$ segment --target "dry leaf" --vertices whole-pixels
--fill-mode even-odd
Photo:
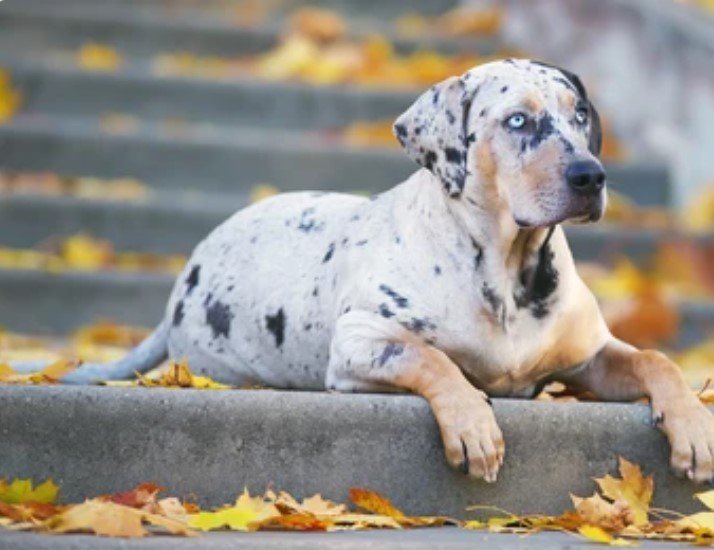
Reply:
[[[633,522],[637,527],[648,523],[648,513],[654,490],[654,481],[652,475],[645,477],[638,466],[620,457],[619,464],[621,479],[616,479],[609,475],[595,479],[604,496],[615,502],[622,501],[628,505],[633,514]]]
[[[189,517],[189,526],[195,529],[206,531],[225,529],[243,531],[256,530],[253,525],[281,514],[273,504],[262,497],[251,497],[246,488],[232,507],[223,508],[213,512],[200,512]]]
[[[190,370],[186,361],[171,364],[159,377],[155,378],[145,375],[137,374],[138,379],[134,384],[147,387],[182,388],[205,389],[217,390],[220,389],[230,389],[232,386],[219,383],[208,377],[194,375]]]
[[[44,503],[46,504],[55,502],[60,488],[53,482],[50,477],[46,481],[34,487],[31,479],[15,479],[9,483],[5,479],[0,479],[0,501],[9,504],[19,504],[31,502]]]
[[[145,523],[174,535],[190,536],[194,534],[185,524],[165,517],[103,500],[94,499],[68,508],[59,514],[48,519],[42,525],[43,529],[55,533],[86,532],[104,536],[134,538],[143,537],[149,534],[143,525]]]
[[[0,124],[1,124],[11,119],[19,109],[21,105],[21,96],[19,91],[15,90],[13,86],[8,72],[1,68],[0,69]]]
[[[616,538],[598,526],[588,525],[584,525],[577,530],[584,537],[590,541],[615,546],[632,546],[633,543],[624,539]]]
[[[76,55],[76,60],[79,66],[87,70],[95,71],[114,72],[120,69],[123,63],[123,57],[114,49],[108,46],[96,43],[89,43],[82,46],[78,51]]]

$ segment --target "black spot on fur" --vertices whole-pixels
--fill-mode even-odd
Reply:
[[[265,317],[267,330],[274,336],[276,347],[281,347],[284,341],[284,335],[286,319],[283,309],[281,307],[275,315],[266,315]]]
[[[434,274],[437,276],[441,275],[442,271],[440,267],[441,266],[435,265],[433,269],[434,269]]]
[[[404,350],[404,345],[402,344],[390,342],[385,346],[381,355],[378,361],[379,366],[383,367],[389,360],[402,354]]]
[[[368,240],[364,239],[364,240],[357,241],[355,244],[355,246],[363,246],[368,243]]]
[[[500,93],[504,93],[508,90],[508,86],[503,86],[500,91]]]
[[[432,170],[435,162],[437,161],[437,154],[433,151],[427,151],[424,158],[424,167],[428,169],[428,170]]]
[[[451,163],[460,164],[462,161],[462,152],[455,148],[451,147],[447,147],[444,151],[445,152],[446,160]]]
[[[313,289],[312,294],[313,297],[317,297],[319,294],[319,290],[317,286],[316,285]]]
[[[553,81],[560,83],[578,95],[580,95],[577,90],[573,83],[562,77],[555,77],[554,76]]]
[[[398,137],[406,138],[408,134],[408,132],[406,128],[403,124],[395,124],[395,126],[394,127]]]
[[[183,320],[184,316],[184,304],[182,300],[179,300],[176,304],[173,314],[172,322],[173,326],[179,326]]]
[[[487,113],[488,112],[486,108],[484,108],[480,111],[479,116],[480,117],[484,117]]]
[[[400,321],[400,324],[405,328],[411,332],[418,334],[422,333],[426,329],[434,330],[437,328],[435,324],[427,318],[421,318],[413,317],[408,321]]]
[[[399,294],[390,287],[384,284],[379,285],[379,290],[383,292],[393,300],[397,307],[402,308],[407,308],[409,305],[408,299],[405,297]]]
[[[386,303],[383,303],[379,305],[379,313],[382,317],[386,318],[390,318],[394,316],[395,314],[389,308]]]
[[[206,310],[206,322],[211,327],[214,339],[222,335],[227,338],[229,337],[230,329],[230,325],[233,315],[228,305],[216,300]]]
[[[524,287],[523,292],[515,297],[516,306],[520,308],[529,307],[534,317],[539,320],[549,314],[548,300],[557,288],[559,280],[559,274],[553,263],[554,255],[549,242],[554,228],[551,227],[547,236],[540,248],[538,254],[538,264],[533,268],[525,270],[521,275],[521,282]]]
[[[335,249],[335,244],[333,241],[328,247],[328,249],[326,253],[323,258],[322,263],[326,263],[330,261],[333,256]]]
[[[456,122],[456,119],[455,115],[451,112],[452,111],[447,109],[445,113],[449,124],[454,124],[455,120]]]
[[[200,272],[201,266],[196,264],[191,270],[185,281],[187,286],[186,291],[186,295],[190,295],[194,288],[198,285],[199,281]]]
[[[310,207],[303,210],[301,214],[297,229],[305,233],[315,232],[320,231],[324,228],[324,223],[319,223],[314,217],[315,209],[314,207]]]
[[[498,295],[494,289],[489,286],[485,281],[482,287],[482,294],[484,298],[488,303],[491,307],[494,312],[499,311],[503,303],[502,298]]]
[[[535,128],[533,133],[527,143],[528,147],[532,149],[538,146],[555,133],[556,129],[554,123],[553,117],[548,113],[544,113],[539,119],[535,121]]]

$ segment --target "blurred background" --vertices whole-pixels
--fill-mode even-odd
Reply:
[[[606,123],[604,151],[611,191],[610,208],[604,223],[566,229],[582,275],[598,295],[613,333],[637,345],[667,348],[680,363],[693,387],[702,388],[714,374],[714,6],[713,0],[515,0],[463,2],[444,0],[6,0],[0,3],[0,320],[0,360],[67,356],[109,361],[137,342],[161,317],[175,275],[196,243],[224,218],[249,203],[284,190],[325,189],[370,194],[391,187],[415,170],[391,135],[391,122],[421,91],[436,82],[487,61],[506,56],[532,57],[561,65],[580,75]]]

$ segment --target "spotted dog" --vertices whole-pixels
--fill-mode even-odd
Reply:
[[[593,296],[578,275],[560,223],[597,221],[606,207],[605,174],[598,158],[602,137],[598,117],[577,75],[536,61],[509,59],[480,66],[437,84],[418,99],[394,124],[396,138],[421,168],[400,185],[369,199],[344,194],[307,192],[283,194],[241,210],[217,228],[198,245],[172,291],[163,322],[149,338],[124,359],[110,366],[86,365],[64,381],[76,383],[146,371],[167,357],[188,359],[192,369],[226,383],[351,392],[410,391],[426,398],[438,422],[448,462],[475,477],[494,482],[504,459],[504,442],[488,396],[533,397],[546,382],[558,380],[608,400],[650,399],[655,424],[668,436],[672,448],[671,463],[675,471],[699,482],[713,478],[714,418],[693,395],[673,362],[657,351],[641,351],[611,336]]]

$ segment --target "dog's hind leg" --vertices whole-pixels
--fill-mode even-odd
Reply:
[[[102,364],[92,363],[83,363],[78,368],[61,378],[60,382],[64,384],[92,384],[107,380],[118,380],[130,378],[136,372],[143,373],[157,366],[167,358],[168,354],[167,342],[170,324],[164,319],[148,337],[121,359],[113,363]],[[37,372],[47,365],[36,361],[28,362],[9,363],[16,372],[24,373]]]

